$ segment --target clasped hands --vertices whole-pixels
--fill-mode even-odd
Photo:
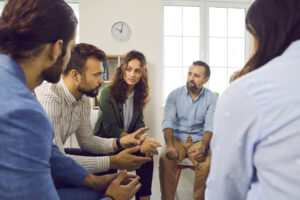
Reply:
[[[139,149],[141,153],[145,155],[147,157],[151,157],[156,154],[158,154],[157,147],[160,147],[161,145],[157,140],[151,137],[147,136],[143,136],[142,133],[147,130],[149,130],[149,127],[144,127],[139,129],[133,133],[129,134],[125,136],[120,139],[120,143],[123,148],[128,148],[140,145]]]
[[[139,128],[135,133],[129,134],[120,138],[120,144],[123,148],[127,148],[126,149],[113,156],[110,156],[110,168],[113,169],[126,169],[130,171],[140,168],[143,164],[152,160],[150,157],[158,153],[156,148],[161,145],[160,144],[160,143],[154,139],[150,137],[141,135],[144,131],[149,129],[149,127]],[[132,154],[140,150],[146,157],[138,156]]]
[[[141,185],[139,182],[140,177],[136,175],[130,174],[128,174],[125,169],[125,171],[121,171],[120,173],[103,175],[101,176],[97,176],[90,174],[86,177],[83,183],[83,186],[92,189],[96,191],[106,190],[105,195],[111,197],[116,200],[130,200],[135,194],[139,189]]]
[[[181,156],[176,148],[172,145],[168,145],[166,155],[168,159],[172,160],[176,160],[180,161],[183,160],[182,156]],[[205,151],[201,149],[195,149],[187,152],[188,154],[192,154],[194,159],[199,163],[204,161],[206,157]]]

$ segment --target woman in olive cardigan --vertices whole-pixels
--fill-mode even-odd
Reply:
[[[130,51],[125,57],[121,66],[116,69],[111,83],[102,89],[99,100],[99,111],[97,120],[95,126],[94,133],[100,137],[113,138],[119,138],[136,131],[140,128],[145,126],[143,119],[143,109],[147,103],[149,98],[149,90],[146,63],[146,59],[142,53],[135,51]],[[137,175],[139,175],[142,186],[136,194],[136,199],[146,200],[150,199],[153,171],[153,160],[146,163],[136,170]],[[146,138],[140,148],[140,150],[136,155],[143,156],[152,156],[157,152],[156,147],[160,145],[155,139],[146,136]]]

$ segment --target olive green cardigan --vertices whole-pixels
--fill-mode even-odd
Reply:
[[[124,128],[123,105],[122,103],[117,103],[114,97],[111,95],[109,86],[105,86],[101,91],[99,102],[99,110],[98,115],[94,129],[94,134],[101,137],[110,138],[119,138],[121,133],[125,131]],[[143,121],[143,113],[142,109],[137,109],[139,108],[134,107],[132,119],[127,133],[131,133],[142,127],[146,126]]]

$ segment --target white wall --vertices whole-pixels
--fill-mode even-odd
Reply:
[[[79,0],[80,24],[80,42],[90,43],[95,45],[103,50],[108,54],[124,54],[133,49],[143,52],[147,59],[150,79],[151,92],[150,90],[151,99],[145,110],[145,122],[147,126],[150,126],[149,134],[158,139],[163,143],[163,137],[161,129],[161,124],[163,117],[163,111],[161,107],[162,81],[162,34],[163,28],[162,21],[162,4],[161,0]],[[132,35],[130,40],[124,43],[117,42],[110,34],[111,26],[117,21],[124,21],[128,23],[132,30]],[[94,122],[98,111],[92,111],[92,121]]]

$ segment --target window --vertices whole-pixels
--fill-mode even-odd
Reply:
[[[227,8],[209,7],[209,57],[208,62],[211,68],[211,75],[209,83],[209,87],[212,91],[216,92],[221,93],[228,87],[229,79],[232,73],[237,70],[241,69],[245,62],[245,25],[244,21],[245,17],[245,9],[231,8]]]
[[[245,15],[248,4],[242,3],[212,3],[208,1],[187,3],[183,0],[180,6],[177,0],[175,3],[169,1],[164,7],[164,49],[163,98],[162,102],[165,103],[167,96],[173,89],[186,84],[186,80],[188,69],[192,62],[198,60],[203,60],[211,67],[211,76],[209,82],[204,86],[215,92],[222,93],[228,86],[229,79],[232,73],[242,68],[248,55],[246,38],[245,33]]]
[[[174,6],[165,6],[164,9],[164,62],[165,70],[164,83],[165,95],[169,94],[173,89],[182,85],[185,84],[187,71],[190,64],[191,60],[196,60],[199,58],[200,50],[200,7]],[[163,97],[166,98],[167,96]]]
[[[0,1],[0,17],[2,15],[2,11],[5,5],[6,4],[2,1]]]

